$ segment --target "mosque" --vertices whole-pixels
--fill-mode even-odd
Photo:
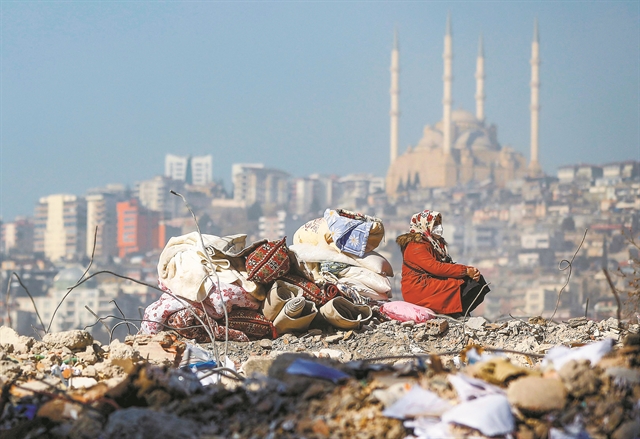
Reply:
[[[480,39],[476,68],[476,114],[463,110],[452,110],[452,43],[451,20],[448,16],[444,43],[444,73],[443,120],[433,125],[425,126],[422,137],[416,146],[410,147],[398,157],[399,83],[399,52],[396,34],[391,59],[391,121],[390,156],[391,162],[386,179],[387,194],[392,198],[408,190],[449,187],[490,180],[502,187],[509,181],[529,176],[534,177],[542,175],[538,159],[539,91],[539,42],[537,20],[534,25],[531,64],[531,139],[529,164],[523,155],[508,147],[502,147],[498,141],[496,126],[485,123],[484,104],[484,53],[482,39]]]

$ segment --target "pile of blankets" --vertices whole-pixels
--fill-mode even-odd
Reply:
[[[160,298],[146,308],[140,332],[151,334],[171,328],[185,337],[206,343],[212,339],[242,341],[258,338],[274,338],[288,332],[299,332],[329,324],[342,329],[356,329],[372,318],[372,305],[389,299],[391,288],[388,277],[393,275],[389,261],[374,251],[384,236],[383,222],[375,218],[342,210],[327,210],[324,216],[302,226],[295,234],[292,245],[287,248],[285,238],[279,241],[264,240],[248,244],[244,234],[221,237],[194,232],[170,239],[160,256],[158,264],[158,284],[164,292]]]

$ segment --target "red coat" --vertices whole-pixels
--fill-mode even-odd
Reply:
[[[467,275],[467,265],[438,262],[435,251],[429,242],[412,240],[405,245],[403,254],[404,260],[407,264],[403,263],[402,269],[401,290],[405,301],[426,307],[440,314],[451,314],[458,313],[463,311],[461,300],[460,287]],[[421,269],[437,277],[432,277],[425,273],[421,273],[411,269],[407,265]]]

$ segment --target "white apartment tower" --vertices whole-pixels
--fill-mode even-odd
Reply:
[[[164,175],[174,180],[182,181],[188,184],[203,186],[213,182],[213,160],[211,155],[197,156],[181,156],[170,154],[165,155],[165,171]]]
[[[35,226],[34,235],[34,251],[43,252],[46,257],[53,261],[57,261],[65,259],[77,259],[83,257],[86,253],[86,242],[87,208],[85,199],[74,195],[62,194],[57,194],[41,198],[36,208],[34,219]]]

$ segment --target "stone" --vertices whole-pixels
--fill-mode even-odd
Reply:
[[[261,375],[268,376],[268,372],[274,360],[274,359],[270,357],[256,356],[250,356],[241,366],[239,372],[243,374],[248,377],[254,376],[255,374]]]
[[[65,347],[73,351],[83,349],[93,344],[93,338],[87,331],[81,330],[73,330],[67,331],[45,334],[42,341],[50,348],[56,348],[61,349]]]
[[[510,403],[518,408],[524,413],[535,415],[541,415],[556,410],[561,410],[565,407],[567,398],[567,392],[562,382],[558,379],[530,376],[514,380],[510,385],[507,392],[507,396]]]
[[[615,430],[611,436],[612,439],[634,439],[640,436],[640,420],[634,419],[623,423]]]
[[[199,425],[194,421],[187,418],[182,418],[166,412],[158,412],[150,409],[140,408],[128,408],[115,411],[109,418],[104,428],[103,437],[106,439],[120,439],[124,437],[153,438],[170,437],[174,439],[187,439],[199,437]]]
[[[307,333],[311,336],[321,335],[324,332],[320,329],[314,328],[315,329],[310,329]]]
[[[133,367],[134,364],[142,359],[138,352],[128,345],[120,342],[116,340],[117,341],[112,342],[110,346],[109,359],[111,364],[122,367],[125,372],[129,372]]]
[[[583,325],[587,324],[587,320],[586,317],[579,317],[575,318],[568,319],[568,323],[571,328],[576,328]]]
[[[68,384],[70,388],[78,389],[83,388],[88,388],[98,383],[95,378],[82,376],[80,377],[71,377]]]
[[[259,342],[259,346],[263,349],[267,350],[271,350],[273,348],[273,344],[272,340],[268,339],[261,339]]]
[[[591,368],[589,361],[585,360],[578,361],[572,360],[562,366],[558,372],[559,375],[570,395],[574,397],[579,398],[596,393],[599,388],[601,383],[598,375],[595,370]]]
[[[401,327],[404,328],[411,328],[415,326],[415,321],[411,320],[409,320],[401,323]]]
[[[35,341],[32,337],[20,336],[16,331],[11,328],[3,325],[0,329],[0,344],[7,345],[11,345],[13,349],[13,353],[18,354],[25,354],[29,352],[30,348],[34,345]]]
[[[325,339],[326,342],[331,344],[333,343],[337,343],[338,341],[343,339],[343,336],[341,335],[333,335],[331,336],[327,336]]]
[[[318,352],[318,356],[321,358],[329,358],[333,359],[338,360],[344,359],[345,353],[342,351],[336,349],[332,349],[324,348],[326,349],[322,349]]]
[[[480,330],[487,322],[488,321],[484,318],[479,316],[477,317],[472,317],[467,320],[465,324],[468,328],[475,330]]]

